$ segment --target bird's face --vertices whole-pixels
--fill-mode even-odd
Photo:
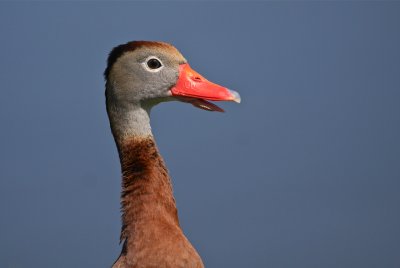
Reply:
[[[202,76],[189,67],[185,59],[176,48],[166,43],[154,42],[143,42],[145,43],[132,50],[127,50],[115,60],[106,75],[107,83],[107,97],[119,103],[141,103],[141,105],[150,107],[160,102],[172,100],[177,100],[190,103],[199,108],[211,111],[223,111],[222,109],[206,100],[219,101],[233,101],[240,102],[240,98],[239,94],[226,88],[213,83],[207,80]]]

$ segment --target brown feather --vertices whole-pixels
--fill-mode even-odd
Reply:
[[[112,268],[147,268],[151,267],[158,268],[176,268],[180,267],[191,268],[200,268],[204,267],[198,254],[184,235],[179,224],[178,216],[170,178],[162,158],[153,139],[132,137],[118,144],[122,171],[122,196],[121,200],[122,210],[122,224],[121,239],[124,243],[120,257],[115,263]]]
[[[113,48],[109,54],[107,61],[107,66],[104,72],[104,76],[105,80],[108,80],[109,74],[114,63],[125,53],[134,51],[139,48],[144,47],[160,49],[168,50],[172,53],[177,53],[177,51],[173,46],[169,44],[164,42],[150,41],[132,41],[124,44],[119,45]]]

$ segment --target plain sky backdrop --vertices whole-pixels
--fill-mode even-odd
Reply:
[[[119,210],[120,174],[119,161],[105,110],[103,72],[108,52],[116,45],[132,40],[160,40],[172,43],[184,54],[193,68],[209,79],[241,92],[242,104],[223,104],[226,114],[211,113],[180,103],[166,103],[155,108],[152,113],[153,130],[172,177],[181,221],[185,232],[209,268],[271,267],[276,268],[396,268],[400,265],[400,2],[315,2],[183,2],[44,2],[0,2],[0,123],[0,268],[65,268],[110,267],[119,254],[120,215]]]

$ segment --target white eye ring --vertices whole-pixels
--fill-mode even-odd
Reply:
[[[154,56],[148,56],[150,57],[146,58],[142,64],[147,71],[152,72],[159,72],[164,66],[161,60],[158,58]]]

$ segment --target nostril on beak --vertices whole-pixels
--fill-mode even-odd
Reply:
[[[195,76],[194,75],[193,80],[197,82],[201,82],[202,81],[201,77],[197,76]]]

